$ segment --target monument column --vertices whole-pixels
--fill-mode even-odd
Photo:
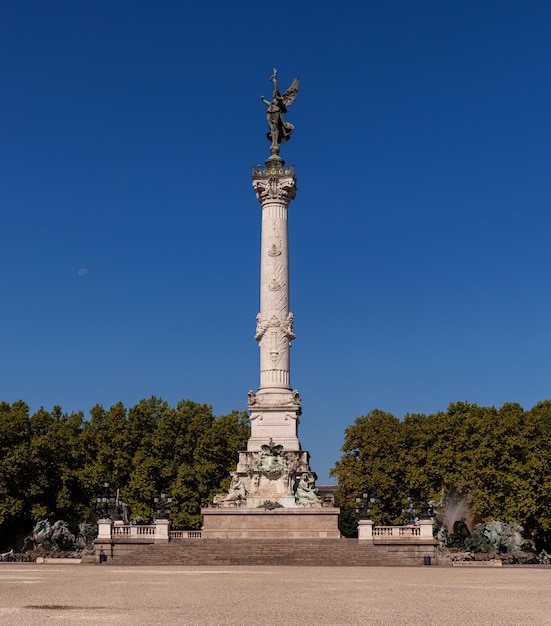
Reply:
[[[289,204],[296,196],[296,183],[293,166],[286,167],[284,161],[276,154],[266,161],[266,168],[253,168],[253,185],[262,210],[260,289],[260,311],[258,315],[255,338],[259,342],[260,356],[260,386],[257,393],[249,392],[249,408],[251,420],[251,434],[247,450],[257,450],[271,438],[284,446],[285,450],[301,450],[297,434],[301,403],[299,394],[290,387],[290,354],[291,342],[295,337],[293,321],[293,315],[290,311],[288,231],[287,213]]]
[[[293,174],[293,168],[285,168],[281,165],[272,166],[268,160],[268,166],[265,170],[257,168],[253,172],[253,186],[262,209],[261,259],[260,282],[260,312],[257,317],[257,328],[255,338],[259,342],[260,354],[260,389],[290,389],[290,343],[294,339],[293,316],[289,309],[289,272],[287,211],[289,203],[296,195],[296,181]]]
[[[288,224],[288,207],[297,192],[293,166],[286,166],[279,154],[281,143],[288,141],[294,128],[283,116],[298,94],[299,82],[296,78],[283,95],[279,92],[276,69],[270,79],[274,87],[271,101],[261,96],[265,105],[269,131],[267,138],[271,141],[270,156],[263,166],[253,167],[252,184],[261,207],[260,309],[257,318],[255,338],[258,342],[260,355],[260,383],[258,391],[248,391],[248,406],[251,428],[246,451],[240,451],[236,471],[231,472],[231,485],[226,493],[217,494],[208,508],[201,509],[204,519],[202,538],[339,538],[338,526],[339,509],[326,505],[315,486],[316,475],[310,468],[308,451],[302,449],[298,437],[298,428],[301,405],[299,393],[290,386],[290,347],[295,337],[292,313],[290,309]]]

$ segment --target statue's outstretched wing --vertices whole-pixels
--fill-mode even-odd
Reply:
[[[290,106],[294,101],[298,93],[300,83],[298,79],[299,78],[295,78],[290,86],[283,95],[283,99],[285,106]]]

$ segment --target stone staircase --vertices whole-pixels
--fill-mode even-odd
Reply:
[[[353,539],[185,539],[163,544],[136,545],[133,551],[119,554],[115,551],[113,559],[109,558],[106,564],[118,566],[142,565],[207,566],[251,565],[352,566],[423,566],[425,554],[430,554],[434,560],[434,546],[400,546],[378,545]]]

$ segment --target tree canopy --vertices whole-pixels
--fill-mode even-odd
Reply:
[[[408,496],[418,503],[440,499],[442,494],[456,494],[467,500],[474,521],[500,520],[517,522],[534,538],[547,546],[551,537],[551,401],[547,400],[526,411],[518,404],[506,403],[499,409],[462,402],[450,404],[447,411],[429,415],[408,413],[402,420],[377,409],[355,420],[354,424],[346,428],[342,456],[330,472],[339,482],[338,499],[345,522],[353,516],[356,495],[365,487],[377,497],[371,514],[376,524],[403,523]],[[349,524],[348,532],[352,532],[353,524]]]
[[[153,495],[165,489],[173,495],[171,518],[175,528],[201,528],[200,509],[229,486],[230,476],[250,434],[247,413],[235,411],[225,416],[214,416],[211,406],[183,400],[174,407],[154,396],[128,409],[120,402],[107,409],[98,404],[91,409],[88,420],[82,412],[67,414],[57,405],[50,412],[42,408],[32,414],[24,401],[0,402],[0,549],[10,544],[17,532],[27,532],[38,518],[65,519],[68,523],[93,519],[97,514],[96,497],[106,478],[129,506],[131,514],[150,522],[154,515]],[[341,529],[349,537],[356,530],[355,498],[365,487],[377,497],[371,513],[375,524],[404,523],[408,496],[418,503],[440,499],[442,494],[454,493],[468,501],[473,521],[499,520],[517,522],[542,545],[549,546],[551,538],[551,400],[546,400],[525,411],[519,404],[507,403],[498,409],[462,402],[450,404],[447,411],[430,414],[407,414],[402,420],[376,408],[346,428],[342,454],[330,473],[338,479],[337,503],[341,508]]]
[[[153,495],[164,489],[173,495],[171,518],[175,528],[201,528],[200,509],[217,493],[228,488],[230,470],[235,469],[239,450],[245,449],[250,430],[246,413],[235,412],[222,416],[214,416],[211,406],[183,400],[174,409],[161,399],[151,397],[128,409],[120,402],[107,409],[98,404],[92,408],[88,420],[82,412],[67,414],[58,405],[50,411],[41,408],[33,414],[23,400],[12,403],[0,402],[0,544],[0,548],[11,542],[17,531],[28,530],[37,519],[46,518],[76,522],[94,518],[97,512],[96,497],[107,478],[113,491],[119,490],[132,515],[150,521],[154,514]]]

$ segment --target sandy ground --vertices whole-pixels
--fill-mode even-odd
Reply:
[[[551,568],[438,568],[433,566],[416,568],[227,567],[110,567],[95,565],[48,565],[0,563],[0,623],[9,625],[28,624],[89,624],[280,625],[358,625],[393,624],[453,626],[458,625],[519,625],[551,624]]]

